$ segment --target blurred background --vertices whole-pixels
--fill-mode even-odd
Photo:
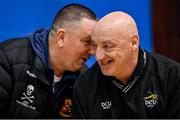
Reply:
[[[35,30],[44,27],[49,28],[51,24],[54,17],[59,10],[61,8],[65,5],[71,3],[80,3],[88,7],[93,10],[96,14],[99,19],[108,13],[114,11],[123,11],[131,15],[135,20],[137,24],[139,30],[140,40],[140,46],[149,51],[160,53],[177,61],[180,62],[180,18],[180,0],[0,0],[0,42],[4,41],[11,38],[23,37],[29,34]],[[90,67],[95,63],[95,59],[93,56],[85,63]]]

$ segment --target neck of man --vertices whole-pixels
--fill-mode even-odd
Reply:
[[[54,75],[58,77],[60,77],[64,74],[64,70],[63,72],[57,71],[54,70]]]
[[[56,62],[58,61],[57,58],[58,57],[53,56],[49,59],[51,59],[51,64],[54,72],[54,76],[55,75],[58,77],[62,76],[64,74],[65,70],[64,71],[63,66],[60,62]]]
[[[64,71],[63,66],[61,61],[59,57],[60,54],[61,56],[61,51],[59,46],[57,44],[55,39],[51,39],[50,41],[49,39],[49,52],[50,62],[52,66],[53,72],[54,70],[54,76],[55,74],[58,78],[59,77],[63,75],[65,70]]]

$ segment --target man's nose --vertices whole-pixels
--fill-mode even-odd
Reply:
[[[105,58],[105,54],[104,51],[100,50],[102,49],[97,48],[95,54],[96,60],[98,60],[96,61],[101,60]]]

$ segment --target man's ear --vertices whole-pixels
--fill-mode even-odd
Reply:
[[[133,51],[138,48],[138,44],[139,38],[137,34],[133,34],[132,36],[131,34],[131,47]]]
[[[57,38],[58,42],[57,40],[59,47],[63,47],[64,45],[64,44],[65,30],[63,29],[58,29],[57,34],[58,40]]]

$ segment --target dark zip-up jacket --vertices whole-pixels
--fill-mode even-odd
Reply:
[[[0,117],[3,118],[70,118],[71,114],[70,110],[72,103],[72,87],[75,79],[80,73],[76,73],[66,72],[62,79],[60,84],[59,91],[55,94],[53,94],[53,71],[46,66],[48,66],[35,52],[29,39],[30,38],[21,38],[17,39],[12,39],[4,42],[0,44]],[[42,39],[47,39],[46,37]]]
[[[73,107],[73,117],[76,118],[134,118],[132,119],[139,118],[180,118],[180,64],[172,60],[157,54],[147,52],[143,52],[143,50],[140,50],[139,61],[137,66],[134,72],[127,85],[123,85],[120,81],[113,77],[108,77],[103,75],[98,64],[97,63],[81,77],[75,82],[74,87],[73,96],[74,100]]]

